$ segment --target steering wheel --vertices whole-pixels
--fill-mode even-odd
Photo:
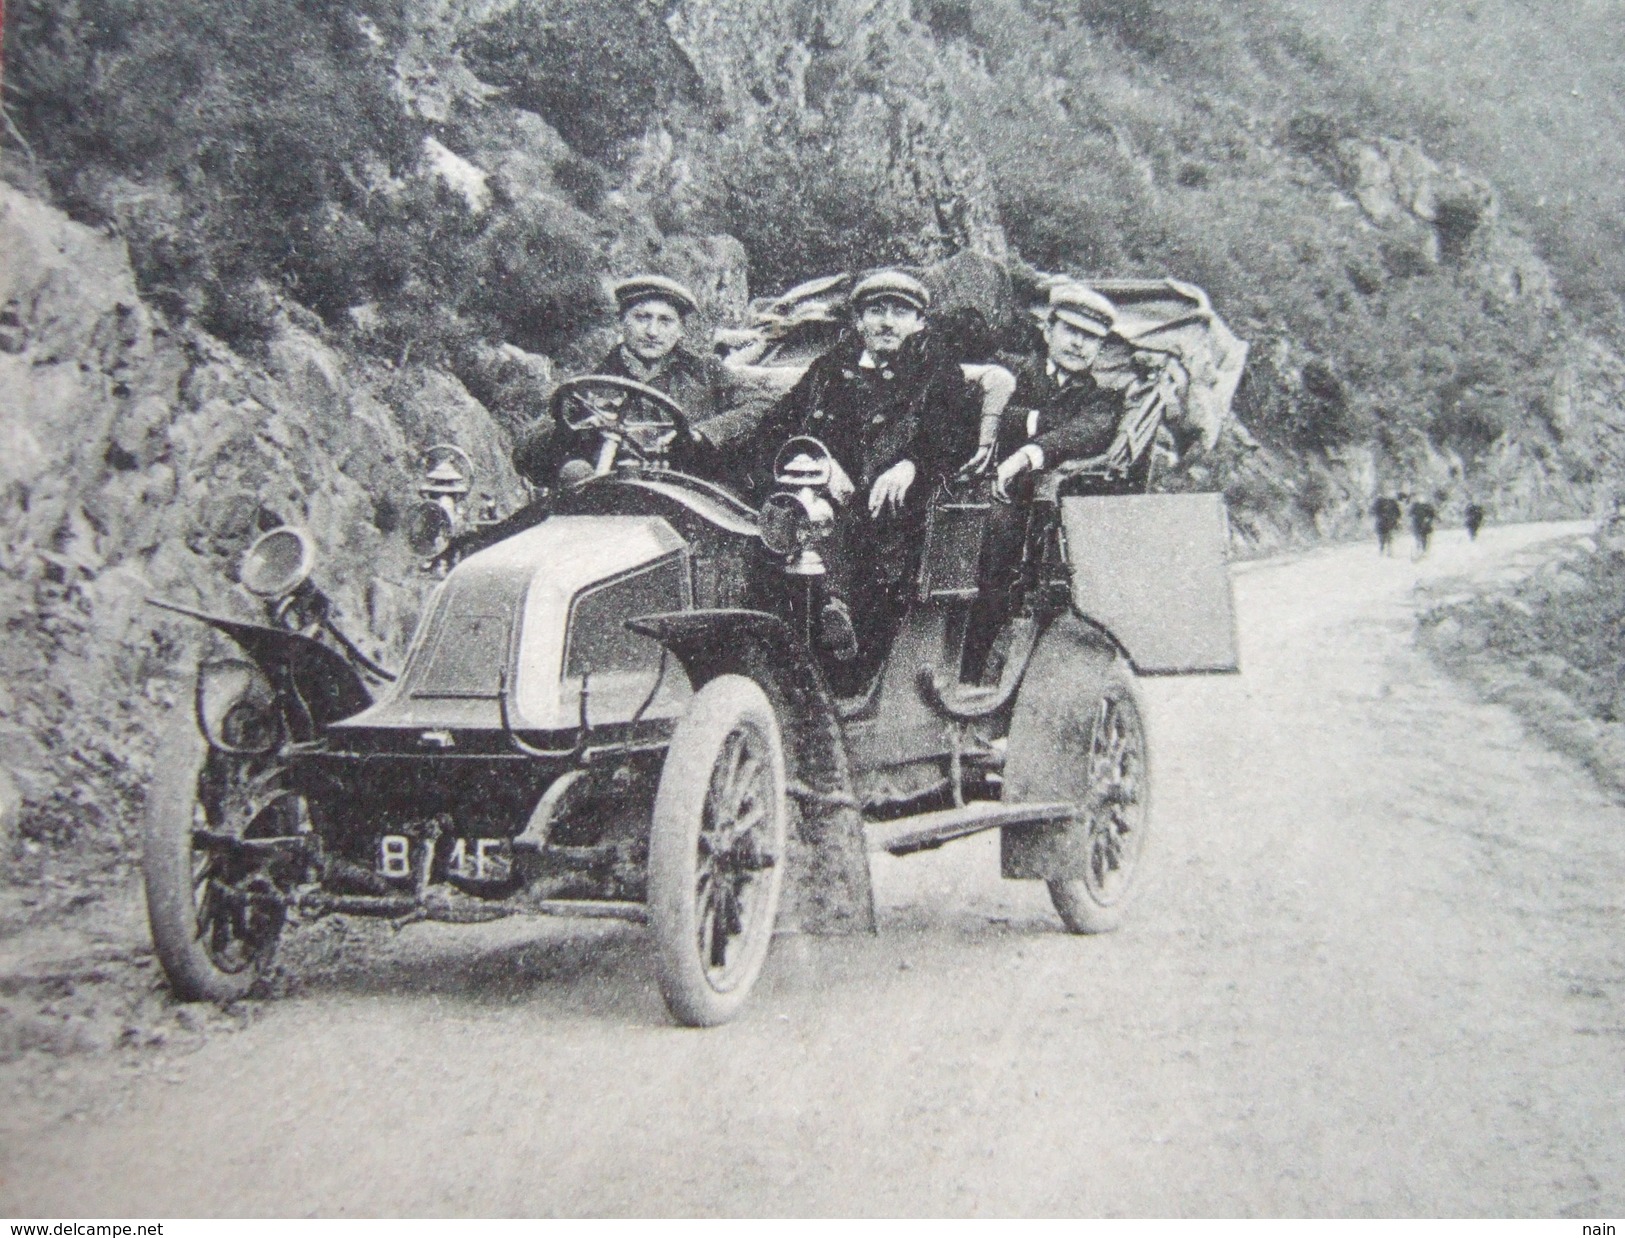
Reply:
[[[689,433],[688,420],[681,406],[667,394],[647,384],[616,375],[590,374],[568,379],[555,389],[548,407],[557,424],[576,432],[599,431],[600,443],[596,472],[601,475],[609,471],[621,446],[626,446],[638,460],[645,462],[665,456],[676,439]]]

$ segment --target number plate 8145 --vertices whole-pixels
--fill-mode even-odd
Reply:
[[[414,863],[427,851],[432,872],[436,848],[445,853],[445,870],[448,876],[470,881],[505,882],[512,876],[512,854],[509,840],[505,838],[468,838],[456,837],[414,844],[414,840],[405,835],[389,834],[379,839],[378,872],[388,878],[409,878],[414,876]]]

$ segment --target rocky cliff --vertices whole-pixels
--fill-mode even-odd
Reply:
[[[177,670],[196,659],[205,631],[145,604],[152,595],[229,616],[258,617],[250,599],[233,585],[237,557],[258,531],[287,522],[312,529],[320,548],[319,577],[362,647],[387,662],[398,662],[422,592],[396,525],[418,479],[418,452],[433,442],[456,441],[472,454],[482,489],[511,504],[520,485],[508,465],[506,438],[486,409],[442,371],[359,361],[322,342],[296,307],[283,314],[262,358],[249,362],[200,329],[165,322],[138,294],[123,242],[74,222],[14,189],[0,185],[0,306],[0,443],[0,608],[7,634],[0,646],[0,761],[28,806],[21,826],[28,841],[124,850],[144,786],[153,735],[185,682]]]
[[[892,261],[1182,278],[1202,285],[1253,353],[1237,404],[1243,428],[1169,484],[1226,491],[1241,538],[1257,547],[1357,531],[1379,487],[1479,498],[1499,519],[1589,511],[1625,474],[1625,373],[1608,318],[1580,310],[1566,291],[1576,280],[1484,176],[1450,158],[1447,134],[1383,99],[1378,78],[1263,4],[1017,0],[347,0],[345,4],[16,0],[4,26],[10,129],[0,199],[0,442],[0,616],[0,768],[9,771],[34,864],[61,842],[126,855],[152,736],[197,652],[198,631],[144,605],[146,595],[250,614],[230,572],[255,531],[285,520],[312,528],[323,558],[317,572],[362,645],[388,661],[398,654],[420,598],[397,528],[422,447],[449,439],[473,452],[482,487],[504,503],[518,497],[505,448],[562,371],[586,366],[613,337],[606,281],[635,269],[659,269],[696,287],[704,330],[739,323],[751,298],[836,270]]]

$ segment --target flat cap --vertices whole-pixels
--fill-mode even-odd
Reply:
[[[620,312],[624,312],[631,307],[645,300],[657,299],[667,302],[685,316],[698,308],[697,300],[685,286],[674,280],[659,275],[641,274],[620,281],[614,285],[612,291]]]
[[[1067,282],[1052,286],[1049,295],[1049,315],[1067,322],[1071,325],[1092,334],[1104,337],[1112,331],[1116,322],[1116,309],[1108,299],[1081,283]]]
[[[880,300],[896,300],[911,306],[923,314],[929,307],[931,298],[928,290],[920,281],[901,271],[892,269],[876,272],[861,279],[853,289],[850,299],[854,308],[860,310],[870,302]]]

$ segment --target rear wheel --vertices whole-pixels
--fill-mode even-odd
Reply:
[[[1066,614],[1045,633],[1023,679],[1009,733],[1005,797],[1010,802],[1058,802],[1074,804],[1074,818],[1066,825],[1031,829],[1006,840],[1006,876],[1044,878],[1062,922],[1074,933],[1101,933],[1119,928],[1136,889],[1150,831],[1150,768],[1147,735],[1131,672],[1121,657],[1081,620]]]
[[[650,845],[648,905],[656,940],[658,981],[673,1018],[688,1026],[711,1026],[730,1020],[743,1005],[764,964],[771,942],[786,865],[788,816],[784,751],[775,711],[764,691],[750,678],[727,674],[709,682],[697,693],[671,739],[655,801]]]
[[[1098,933],[1119,928],[1148,836],[1149,796],[1145,731],[1133,693],[1120,669],[1105,686],[1091,728],[1084,790],[1078,805],[1077,825],[1083,854],[1082,875],[1050,878],[1047,883],[1054,906],[1069,930],[1075,933]]]
[[[161,744],[145,822],[142,866],[150,926],[158,958],[176,996],[183,1001],[231,1001],[245,996],[270,967],[287,914],[278,886],[248,853],[220,844],[200,845],[199,833],[236,839],[286,832],[303,805],[280,788],[281,770],[273,757],[239,756],[211,750],[194,728],[178,721]]]

